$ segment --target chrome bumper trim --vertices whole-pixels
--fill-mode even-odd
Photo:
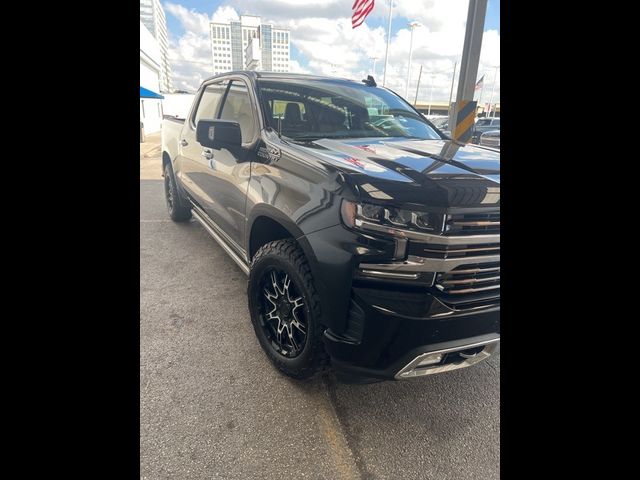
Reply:
[[[492,355],[499,344],[500,338],[487,341],[475,343],[431,352],[427,352],[419,355],[410,362],[395,375],[395,379],[399,380],[404,379],[450,371],[468,367],[478,363],[486,359]],[[441,365],[430,363],[446,353],[450,353],[462,351],[480,346],[484,346],[483,350],[473,355],[460,354],[464,360],[460,362],[452,363]],[[421,363],[425,363],[425,367],[417,367]]]

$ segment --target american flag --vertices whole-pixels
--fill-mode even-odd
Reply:
[[[483,87],[484,79],[484,74],[477,82],[475,86],[475,89],[476,91],[482,88]]]
[[[371,11],[374,7],[375,0],[355,0],[355,1],[352,7],[353,12],[352,19],[352,28],[356,28],[362,24],[367,16]]]

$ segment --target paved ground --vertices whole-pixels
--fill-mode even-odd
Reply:
[[[197,223],[172,224],[165,210],[159,158],[158,136],[147,136],[147,144],[141,144],[140,227],[140,430],[141,479],[273,479],[294,478],[323,479],[499,479],[499,357],[471,368],[410,381],[355,386],[339,384],[331,374],[302,383],[285,378],[270,366],[254,335],[247,312],[246,277]]]

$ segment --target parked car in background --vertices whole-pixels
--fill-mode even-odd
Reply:
[[[478,144],[482,134],[488,131],[500,130],[500,117],[496,118],[479,118],[475,124],[474,129],[471,140],[473,144]]]
[[[448,124],[449,118],[448,116],[437,116],[429,119],[434,126],[447,136],[450,137],[451,135]]]
[[[493,147],[500,149],[500,130],[492,130],[484,133],[480,136],[479,144],[485,146]]]

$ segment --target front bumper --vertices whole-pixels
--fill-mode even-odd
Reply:
[[[381,290],[361,287],[354,287],[348,323],[349,327],[343,334],[337,335],[329,329],[324,332],[325,349],[331,357],[333,369],[341,381],[349,383],[365,383],[386,380],[398,380],[470,366],[492,354],[500,340],[500,306],[478,310],[454,311],[439,301],[437,297],[419,290],[413,292],[389,291],[385,295]]]
[[[376,225],[366,224],[369,233],[356,233],[339,226],[308,237],[320,268],[314,269],[320,285],[333,290],[322,292],[326,318],[324,338],[325,348],[331,358],[333,367],[341,380],[352,383],[400,379],[473,365],[491,353],[500,336],[500,275],[499,234],[478,232],[470,235],[446,236],[385,227],[378,233]],[[459,219],[460,212],[451,221],[452,226],[473,224],[473,220]],[[398,243],[405,242],[404,255],[395,260]],[[493,219],[477,220],[477,225],[494,224]],[[410,366],[418,357],[422,358]]]

